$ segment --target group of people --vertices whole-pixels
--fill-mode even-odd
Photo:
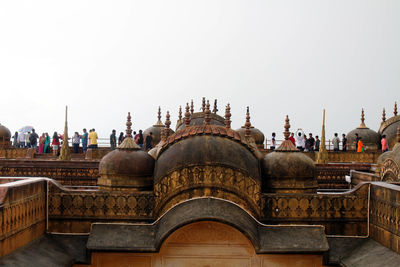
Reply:
[[[142,149],[144,148],[148,152],[151,148],[152,150],[153,133],[151,132],[148,134],[144,140],[143,130],[139,130],[139,132],[134,131],[133,134],[133,138],[136,144]],[[116,130],[114,129],[111,134],[110,137],[110,145],[111,149],[115,149],[117,147],[117,143]],[[126,137],[123,132],[121,132],[118,138],[118,146],[122,144],[122,143]],[[144,146],[145,143],[145,148]]]

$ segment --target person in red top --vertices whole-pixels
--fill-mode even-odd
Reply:
[[[382,152],[387,152],[389,150],[387,141],[386,136],[387,135],[383,135],[381,141],[382,148]]]
[[[59,136],[58,136],[57,132],[54,132],[52,141],[53,155],[56,156],[58,155],[58,151],[60,146]]]
[[[294,132],[293,134],[292,132],[289,138],[289,140],[293,143],[294,147],[295,145]]]

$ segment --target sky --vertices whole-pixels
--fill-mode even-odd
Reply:
[[[328,139],[335,132],[346,133],[360,125],[361,108],[365,108],[365,124],[378,132],[382,116],[382,109],[386,108],[387,118],[393,116],[394,101],[400,101],[400,1],[396,0],[220,0],[76,1],[0,1],[0,122],[13,132],[26,125],[34,126],[37,132],[63,132],[65,107],[68,106],[69,135],[84,128],[95,128],[100,137],[108,137],[112,129],[124,132],[127,114],[131,112],[134,130],[149,128],[157,121],[157,110],[160,105],[164,122],[166,110],[170,111],[173,130],[178,116],[178,108],[193,99],[196,111],[200,110],[202,96],[211,100],[218,99],[219,113],[223,117],[226,103],[230,103],[233,129],[244,126],[246,107],[250,107],[251,123],[268,137],[275,131],[281,139],[285,116],[289,114],[291,130],[302,128],[306,132],[321,134],[322,110],[326,108],[326,130]]]

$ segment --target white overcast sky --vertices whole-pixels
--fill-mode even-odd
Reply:
[[[292,129],[302,128],[307,132],[320,134],[323,108],[327,111],[326,127],[328,138],[335,132],[346,133],[360,124],[360,110],[364,107],[367,126],[377,131],[381,122],[382,107],[386,108],[388,118],[393,115],[394,102],[400,100],[400,1],[372,0],[276,0],[208,0],[74,1],[39,1],[0,1],[0,87],[1,91],[0,122],[13,132],[25,125],[33,125],[38,133],[63,131],[65,105],[69,106],[69,134],[87,128],[95,128],[101,137],[109,136],[111,129],[124,130],[128,110],[133,115],[133,129],[146,129],[156,122],[157,107],[161,106],[164,120],[165,111],[170,110],[174,130],[179,106],[193,99],[198,111],[203,95],[212,101],[218,99],[220,113],[223,117],[225,104],[230,102],[234,129],[244,124],[246,106],[250,106],[252,124],[269,137],[274,130],[281,139],[285,115],[290,115]]]

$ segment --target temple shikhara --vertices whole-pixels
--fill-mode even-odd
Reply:
[[[325,146],[325,110],[321,115],[321,146],[319,151],[301,152],[290,140],[290,114],[282,119],[283,140],[273,151],[266,147],[264,134],[251,123],[251,108],[244,109],[242,127],[236,130],[231,128],[231,106],[227,104],[219,110],[216,103],[202,98],[201,111],[195,112],[193,100],[177,108],[179,114],[173,131],[170,113],[165,111],[165,121],[159,108],[156,122],[151,121],[143,136],[153,133],[152,150],[144,151],[133,139],[134,114],[127,112],[126,139],[114,150],[108,147],[102,147],[75,154],[69,145],[67,111],[65,117],[64,140],[59,157],[48,154],[38,154],[34,148],[16,148],[11,146],[11,132],[5,125],[0,126],[0,266],[10,266],[241,266],[400,266],[400,117],[397,113],[397,102],[392,116],[383,111],[381,125],[366,125],[364,120],[369,111],[361,109],[361,123],[348,133],[348,151],[334,152]],[[359,136],[367,150],[357,153],[354,144]],[[390,151],[382,153],[380,140],[385,134]]]

